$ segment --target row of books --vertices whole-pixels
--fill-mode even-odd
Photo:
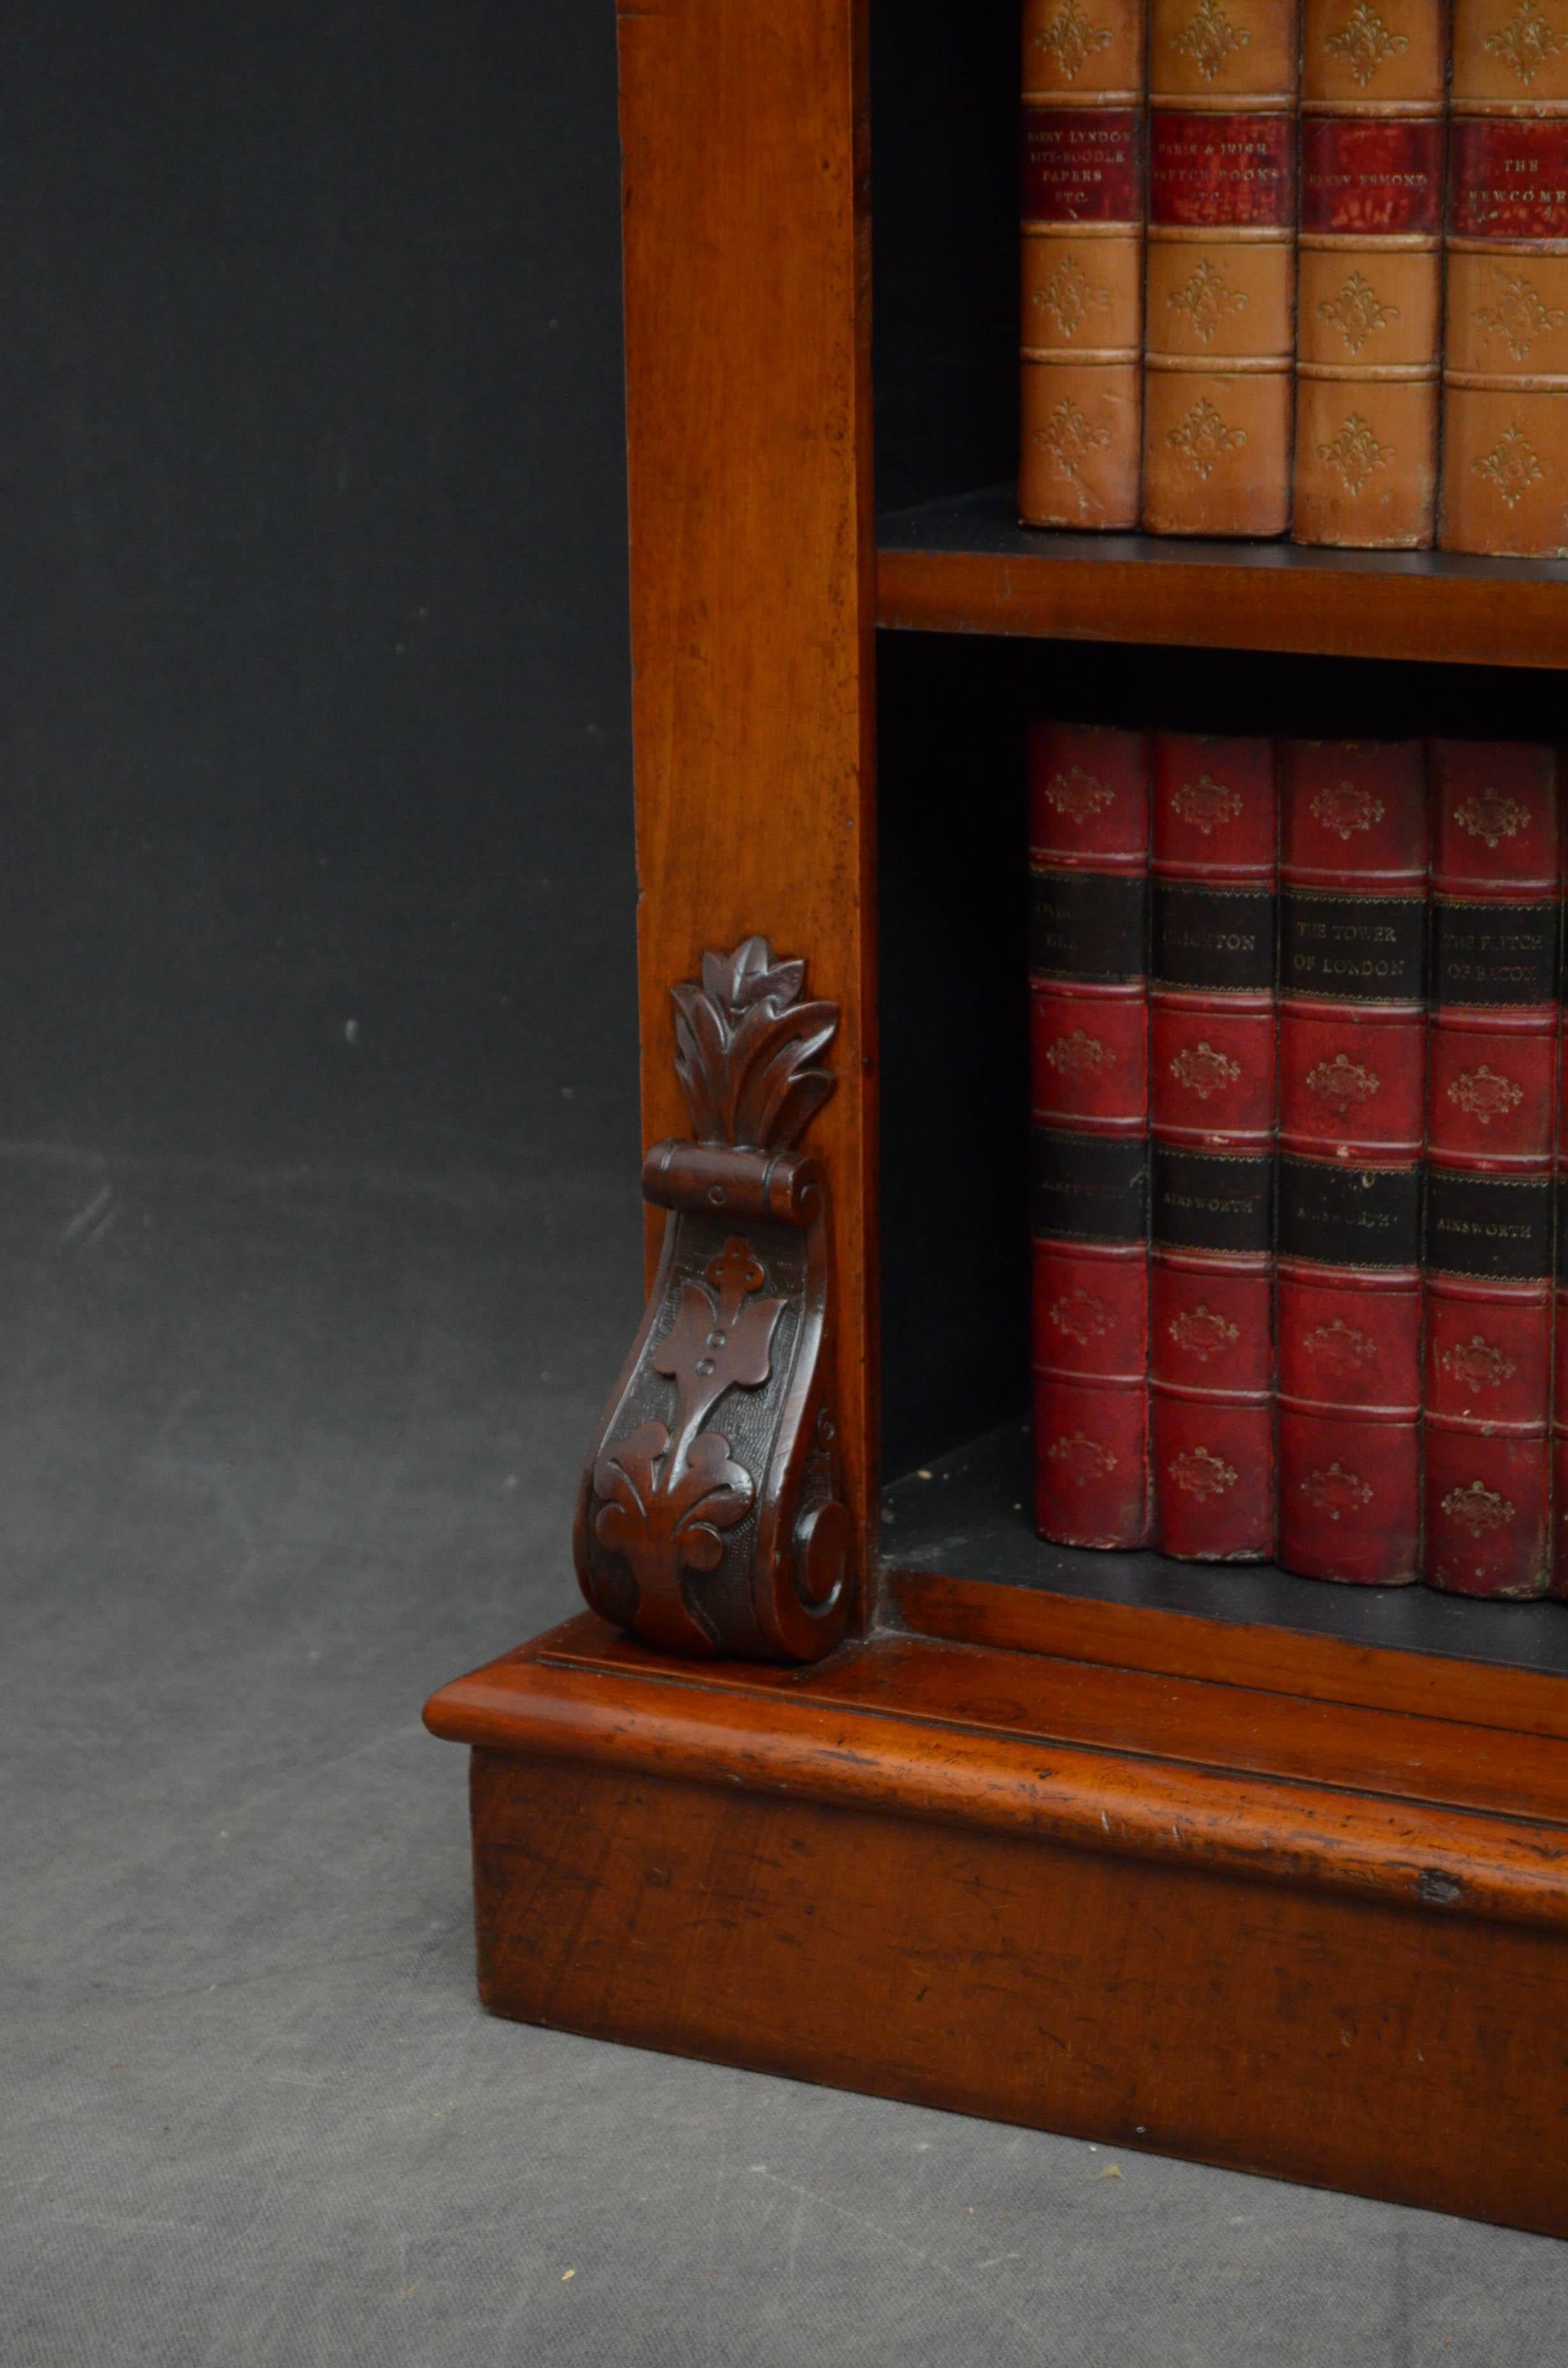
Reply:
[[[1212,1561],[1271,1560],[1310,1577],[1514,1598],[1568,1591],[1568,1283],[1553,1288],[1554,1206],[1566,1186],[1568,1123],[1560,1117],[1560,922],[1564,838],[1556,757],[1545,746],[1443,740],[1370,744],[1218,738],[1041,723],[1031,731],[1031,1016],[1037,1527],[1051,1540]]]
[[[1454,0],[1450,44],[1445,0],[1025,0],[1021,517],[1033,525],[1210,536],[1280,536],[1315,544],[1543,556],[1568,551],[1568,8],[1562,0]]]

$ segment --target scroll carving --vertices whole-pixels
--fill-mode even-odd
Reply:
[[[838,1027],[835,1005],[805,999],[805,962],[777,960],[765,939],[751,937],[731,955],[706,954],[699,982],[676,985],[676,1068],[695,1137],[655,1144],[643,1162],[643,1197],[667,1212],[661,1260],[643,1321],[582,1479],[575,1531],[577,1576],[590,1606],[662,1651],[688,1656],[813,1660],[839,1642],[847,1618],[853,1526],[840,1494],[835,1421],[827,1395],[827,1181],[819,1162],[796,1147],[835,1082],[820,1062]]]

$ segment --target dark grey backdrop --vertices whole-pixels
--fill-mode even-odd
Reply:
[[[565,1542],[575,1465],[640,1297],[611,21],[608,0],[12,0],[0,30],[0,646],[6,660],[0,1163],[0,2368],[658,2368],[1076,2364],[1103,2368],[1503,2367],[1551,2351],[1568,2293],[1560,2247],[488,2021],[473,2004],[461,1758],[418,1725],[426,1691],[572,1608]]]
[[[621,1144],[634,1029],[613,36],[610,8],[475,0],[384,0],[342,6],[290,0],[16,0],[0,32],[0,500],[6,526],[0,592],[9,832],[0,882],[7,1133],[129,1147],[228,1148],[267,1157],[357,1143],[415,1167],[474,1155],[504,1162],[519,1139]]]

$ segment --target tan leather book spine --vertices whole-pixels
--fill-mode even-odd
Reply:
[[[1452,552],[1537,557],[1568,554],[1568,6],[1564,0],[1456,0],[1450,124],[1440,547]]]
[[[1025,524],[1095,529],[1130,529],[1138,520],[1142,385],[1141,363],[1146,120],[1143,97],[1145,0],[1026,0],[1023,28],[1022,298],[1019,511]]]
[[[1437,500],[1446,24],[1443,0],[1303,0],[1294,478],[1291,531],[1298,542],[1363,548],[1426,548],[1434,541]]]
[[[1280,535],[1289,527],[1293,337],[1297,28],[1295,0],[1152,0],[1150,44],[1150,190],[1145,318],[1143,525],[1154,533],[1224,537]]]

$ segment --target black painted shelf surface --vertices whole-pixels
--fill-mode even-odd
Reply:
[[[1032,1479],[1029,1428],[1027,1422],[1006,1426],[896,1482],[884,1492],[882,1551],[890,1569],[1102,1600],[1232,1622],[1272,1625],[1358,1645],[1568,1676],[1568,1603],[1549,1600],[1519,1604],[1460,1599],[1418,1585],[1385,1588],[1334,1584],[1290,1575],[1270,1565],[1185,1564],[1151,1553],[1098,1552],[1051,1545],[1036,1537],[1028,1517]]]

